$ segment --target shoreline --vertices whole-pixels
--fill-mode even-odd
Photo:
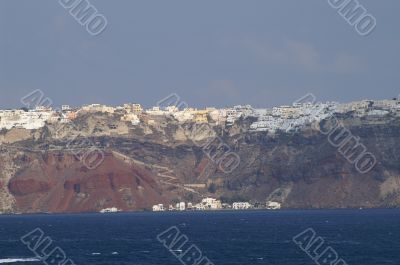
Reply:
[[[11,217],[16,217],[20,216],[24,217],[29,216],[44,216],[79,215],[99,215],[103,216],[116,215],[146,214],[160,215],[182,214],[207,214],[230,213],[277,213],[300,212],[304,213],[309,212],[334,212],[341,211],[345,212],[364,211],[377,211],[396,210],[400,210],[400,208],[393,207],[391,208],[329,208],[291,208],[275,210],[262,209],[240,210],[234,210],[230,209],[222,210],[215,210],[193,211],[165,211],[161,212],[145,211],[123,211],[106,213],[94,212],[71,212],[49,213],[38,212],[36,213],[1,213],[0,218],[8,216]]]

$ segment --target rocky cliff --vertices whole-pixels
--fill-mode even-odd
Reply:
[[[258,132],[250,130],[251,118],[241,119],[231,126],[211,124],[204,127],[194,124],[181,124],[168,117],[159,118],[148,124],[148,117],[142,117],[139,126],[123,122],[113,115],[97,114],[79,116],[73,123],[64,125],[50,124],[39,130],[12,129],[0,133],[0,211],[17,213],[46,212],[75,212],[98,211],[112,206],[126,211],[150,209],[151,205],[158,203],[168,204],[182,200],[195,202],[206,196],[220,198],[226,202],[246,200],[253,202],[278,201],[286,208],[396,207],[400,205],[400,119],[390,115],[382,117],[357,117],[349,114],[336,117],[340,124],[335,133],[332,129],[329,134],[323,128],[327,124],[310,124],[296,131]],[[369,160],[355,162],[358,150],[347,140],[348,149],[344,140],[348,135],[357,140],[375,160],[374,164]],[[231,171],[220,165],[222,157],[228,151],[240,159]],[[363,173],[362,167],[369,169]]]

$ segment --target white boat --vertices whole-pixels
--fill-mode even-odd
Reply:
[[[120,210],[115,207],[110,207],[112,208],[106,208],[101,210],[100,213],[110,213],[119,212]]]

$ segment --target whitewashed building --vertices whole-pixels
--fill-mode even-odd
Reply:
[[[177,202],[175,209],[178,211],[184,211],[186,210],[186,206],[185,202],[179,202],[178,204]]]
[[[165,211],[164,206],[163,204],[156,204],[158,205],[153,205],[152,210],[152,211],[157,212],[161,211]]]
[[[35,110],[31,110],[27,112],[21,110],[3,111],[0,112],[0,129],[4,128],[8,130],[12,128],[22,128],[30,130],[37,129],[44,127],[47,121],[51,119],[54,114],[54,112],[50,110],[43,110],[40,108]]]
[[[222,208],[222,204],[221,201],[213,198],[204,198],[201,203],[207,211],[208,209],[213,210],[221,209]]]
[[[115,108],[114,107],[98,104],[92,104],[88,105],[82,106],[81,110],[83,111],[90,112],[96,112],[109,113],[111,114],[115,112]]]
[[[272,201],[268,201],[266,204],[266,208],[272,210],[282,209],[281,208],[281,203]]]
[[[248,202],[234,202],[232,206],[233,209],[238,210],[242,210],[249,209],[253,206]]]

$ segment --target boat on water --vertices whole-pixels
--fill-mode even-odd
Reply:
[[[120,210],[119,209],[115,207],[110,207],[112,208],[106,208],[101,210],[100,213],[112,213],[118,212],[122,211]]]

